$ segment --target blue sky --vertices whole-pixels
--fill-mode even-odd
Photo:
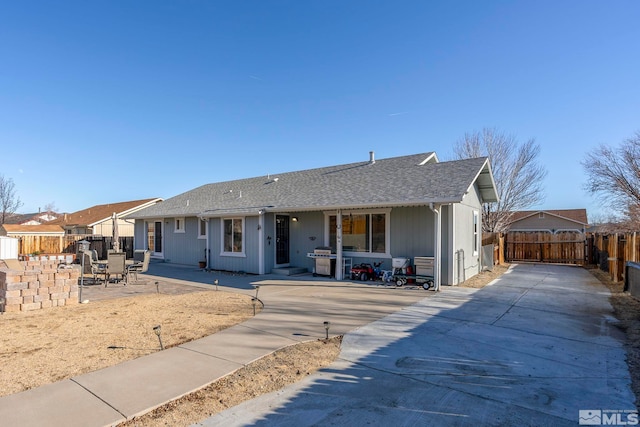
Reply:
[[[586,177],[580,161],[601,143],[616,145],[640,129],[640,1],[422,1],[268,1],[23,1],[0,5],[0,143],[2,147],[1,175],[13,179],[26,214],[53,203],[58,211],[72,212],[100,204],[156,197],[168,198],[207,183],[366,160],[372,150],[378,159],[435,150],[442,161],[452,157],[452,145],[466,133],[492,126],[523,141],[534,137],[542,149],[540,160],[547,167],[546,200],[532,209],[587,208],[590,215],[605,213],[583,187]]]

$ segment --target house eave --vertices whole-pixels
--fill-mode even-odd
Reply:
[[[350,210],[376,209],[406,207],[411,207],[428,206],[431,204],[437,204],[444,205],[458,203],[463,200],[459,197],[445,198],[410,202],[376,203],[340,205],[306,206],[270,206],[246,208],[228,209],[215,209],[204,211],[194,216],[201,218],[216,218],[236,215],[253,216],[267,213],[281,213],[302,212],[325,211]]]

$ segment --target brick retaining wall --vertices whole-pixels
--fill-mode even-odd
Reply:
[[[0,298],[4,298],[5,303],[0,306],[0,311],[9,312],[27,311],[78,303],[78,280],[81,270],[74,268],[58,268],[60,264],[56,261],[20,261],[25,270],[16,270],[5,268],[0,268]]]

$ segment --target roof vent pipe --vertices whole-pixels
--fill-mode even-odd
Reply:
[[[375,158],[374,151],[370,151],[369,154],[370,158],[369,160],[370,164],[376,163],[375,162]]]

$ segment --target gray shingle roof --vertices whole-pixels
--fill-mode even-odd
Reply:
[[[459,202],[473,183],[478,179],[485,201],[496,201],[496,193],[487,158],[479,158],[438,163],[433,152],[406,156],[326,167],[203,185],[133,214],[130,218],[151,218],[185,216],[210,216],[255,214],[260,210],[286,212],[327,209],[426,205],[431,203]]]

